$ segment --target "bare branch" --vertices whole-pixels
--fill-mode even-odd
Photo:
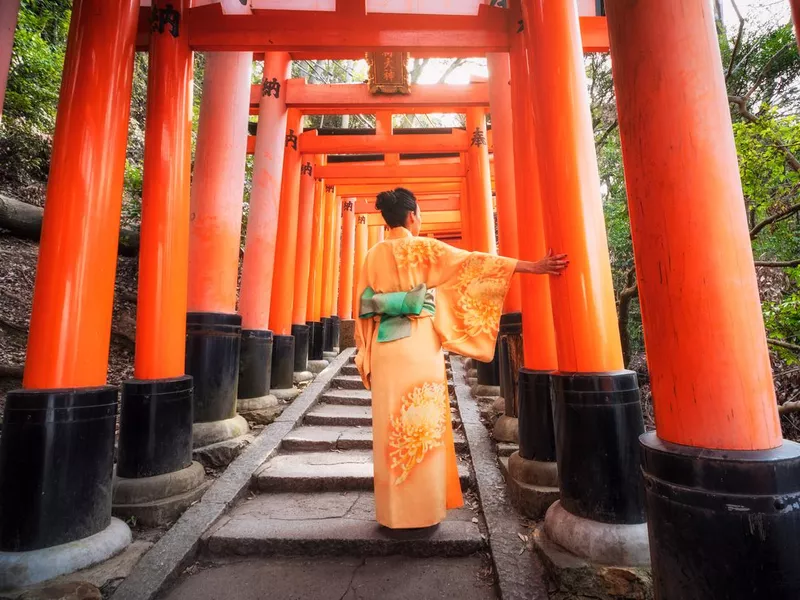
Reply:
[[[788,401],[783,404],[778,406],[778,411],[779,415],[784,415],[800,411],[800,401]]]
[[[596,142],[596,147],[602,147],[605,143],[610,134],[617,128],[618,124],[618,120],[614,119],[616,120],[607,128]]]
[[[638,288],[637,284],[635,266],[632,266],[626,274],[626,287],[620,292],[618,300],[618,326],[623,355],[624,364],[628,366],[631,356],[631,349],[630,336],[628,330],[628,326],[631,303],[634,297],[638,295]]]
[[[739,20],[739,28],[736,40],[730,59],[725,79],[728,80],[733,72],[735,65],[737,56],[741,46],[745,23],[745,19],[743,18],[735,0],[731,0],[732,5]]]
[[[0,364],[0,380],[5,379],[22,379],[24,372],[24,366]]]
[[[774,223],[785,219],[799,212],[800,212],[800,202],[783,210],[765,219],[754,226],[750,231],[750,238],[753,239],[766,227]]]
[[[769,344],[778,347],[800,353],[800,345],[794,344],[780,340],[768,338],[767,340]]]
[[[437,83],[442,84],[446,82],[447,77],[466,62],[466,59],[462,58],[458,58],[451,63],[440,77]]]
[[[428,58],[421,59],[417,59],[410,75],[410,82],[415,85],[419,80],[425,68],[431,59]]]
[[[755,266],[760,267],[778,268],[782,268],[795,267],[800,266],[800,259],[796,259],[791,261],[754,261]]]
[[[752,95],[760,85],[767,72],[772,66],[777,58],[785,51],[794,46],[794,41],[786,44],[782,47],[769,59],[760,72],[750,90],[745,95],[743,100],[747,101],[750,99]]]
[[[635,267],[633,267],[626,273],[626,286],[620,293],[620,302],[632,299],[638,295],[638,284],[636,278],[636,274]]]

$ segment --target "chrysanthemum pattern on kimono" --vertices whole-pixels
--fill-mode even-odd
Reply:
[[[393,251],[396,263],[398,268],[407,269],[416,269],[422,267],[429,267],[443,256],[444,250],[441,243],[429,238],[407,238],[394,245]]]
[[[392,460],[391,469],[399,469],[399,474],[394,482],[397,486],[405,481],[415,466],[423,461],[429,450],[442,446],[448,418],[450,417],[448,392],[446,385],[439,383],[427,383],[417,387],[405,397],[399,415],[391,417],[390,445],[393,449],[390,455]]]

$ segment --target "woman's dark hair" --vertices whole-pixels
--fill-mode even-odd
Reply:
[[[390,228],[401,227],[405,225],[409,212],[416,212],[417,208],[417,202],[413,193],[405,188],[396,188],[395,190],[381,192],[377,196],[376,208],[381,211],[383,217],[386,223]]]

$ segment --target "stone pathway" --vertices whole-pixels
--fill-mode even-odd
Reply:
[[[485,527],[482,516],[468,507],[451,512],[436,531],[424,533],[412,531],[389,535],[376,524],[374,516],[371,412],[369,391],[365,390],[351,361],[346,365],[297,427],[283,438],[278,452],[253,474],[249,497],[222,519],[203,537],[200,559],[165,597],[170,599],[265,598],[284,600],[439,598],[496,599],[488,559]],[[473,484],[466,442],[455,407],[453,417],[462,488],[469,494]]]

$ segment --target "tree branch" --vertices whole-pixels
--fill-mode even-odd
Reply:
[[[630,304],[634,297],[638,295],[638,287],[636,277],[635,265],[628,270],[626,277],[626,287],[621,290],[618,301],[618,325],[623,355],[624,364],[628,365],[631,357],[630,338],[628,331]]]
[[[759,86],[764,77],[775,61],[784,51],[794,46],[794,41],[786,44],[777,51],[767,62],[762,68],[750,90],[744,95],[744,100],[748,101]]]
[[[779,415],[784,415],[800,411],[800,401],[788,401],[783,404],[778,406]]]
[[[0,364],[0,379],[22,379],[24,372],[24,367],[22,366],[4,364]]]
[[[750,232],[750,237],[752,241],[764,228],[774,223],[782,220],[800,211],[800,202],[783,210],[770,217],[767,218],[753,226]]]
[[[410,75],[410,83],[416,84],[421,76],[425,68],[430,60],[429,58],[424,58],[422,59],[417,59]]]
[[[780,340],[768,338],[767,340],[769,344],[778,347],[789,350],[795,352],[800,353],[800,345],[794,344]]]
[[[755,266],[758,267],[781,268],[794,267],[800,266],[800,259],[796,259],[791,261],[755,261]]]
[[[446,82],[447,77],[457,69],[465,63],[466,59],[462,58],[459,58],[454,60],[448,67],[438,80],[437,84],[442,84]]]
[[[745,19],[743,18],[735,0],[730,0],[739,20],[739,29],[733,51],[732,51],[730,60],[726,74],[725,80],[728,81],[734,69],[736,58],[741,47],[741,43],[743,38],[743,34],[745,23]]]
[[[596,147],[602,147],[605,143],[610,134],[617,128],[618,124],[618,120],[614,119],[616,120],[607,128],[596,142]]]

